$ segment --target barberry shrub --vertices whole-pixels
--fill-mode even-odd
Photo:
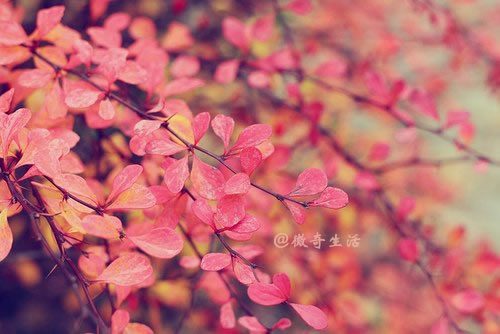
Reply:
[[[21,6],[5,0],[0,3],[0,272],[6,292],[1,302],[17,317],[0,318],[1,332],[185,333],[255,333],[321,331],[341,333],[499,333],[499,258],[486,240],[473,250],[464,240],[465,228],[441,227],[434,212],[445,204],[453,205],[464,184],[441,175],[459,164],[483,176],[500,162],[470,146],[476,133],[471,114],[446,96],[455,72],[482,62],[487,69],[486,85],[498,86],[498,56],[488,28],[475,30],[462,23],[453,10],[466,4],[435,4],[431,1],[242,1],[119,1],[90,0],[88,4],[69,0],[60,5]],[[438,73],[411,43],[419,43],[426,53],[436,46],[453,56],[450,73]],[[24,305],[7,290],[29,294]],[[452,146],[435,152],[429,148],[437,142]],[[43,314],[36,324],[26,321],[32,313]],[[455,152],[455,156],[442,158],[441,152]],[[392,19],[402,26],[394,31]]]

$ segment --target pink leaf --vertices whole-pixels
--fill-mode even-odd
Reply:
[[[138,122],[137,122],[135,126],[134,127],[134,133],[138,135],[139,136],[146,136],[150,134],[156,130],[160,128],[163,122],[162,121],[152,120],[142,120]]]
[[[52,77],[52,73],[46,70],[38,69],[33,69],[25,71],[19,76],[18,80],[18,84],[21,86],[31,88],[40,88],[45,86],[49,82]]]
[[[226,182],[224,186],[224,191],[226,195],[229,195],[244,194],[248,192],[250,188],[250,181],[248,175],[244,173],[237,173],[230,177]]]
[[[223,269],[228,266],[231,262],[231,256],[227,254],[221,253],[207,253],[203,258],[200,265],[201,269],[208,271],[218,271]]]
[[[100,238],[109,239],[118,239],[120,236],[120,232],[122,229],[122,225],[121,221],[117,217],[106,215],[102,216],[93,214],[84,217],[81,221],[81,225],[86,233]]]
[[[245,217],[245,206],[243,197],[240,195],[226,195],[219,200],[217,204],[217,210],[214,218],[216,222],[220,224],[224,227],[232,227],[240,221]]]
[[[19,23],[12,21],[0,21],[0,43],[7,46],[18,45],[26,42],[28,38],[23,28]]]
[[[248,51],[250,44],[250,39],[249,41],[247,30],[245,26],[238,18],[234,17],[225,17],[222,23],[223,37],[230,43],[239,48],[244,52]]]
[[[153,207],[156,203],[156,199],[153,193],[146,187],[142,185],[138,184],[133,184],[130,188],[121,193],[110,205],[108,203],[107,209],[118,210],[144,209]]]
[[[151,154],[156,154],[165,156],[169,156],[185,150],[187,147],[179,145],[167,138],[164,139],[156,139],[151,141],[147,144],[145,149],[146,153]]]
[[[311,305],[307,305],[290,303],[290,305],[301,317],[308,325],[317,330],[321,330],[327,327],[328,321],[326,314],[321,310],[315,306]]]
[[[325,77],[336,78],[343,75],[346,71],[347,70],[347,66],[345,62],[337,58],[333,58],[319,65],[315,70],[315,74],[323,78]]]
[[[448,319],[447,319],[443,317],[439,320],[431,327],[431,331],[430,334],[449,334],[449,326]]]
[[[279,329],[284,330],[290,327],[291,325],[292,324],[290,319],[286,318],[282,318],[279,320],[273,325],[272,329]]]
[[[12,88],[0,96],[0,113],[5,113],[9,111],[14,94],[14,88]]]
[[[261,224],[259,220],[256,218],[252,216],[246,215],[242,220],[235,225],[230,228],[231,232],[242,233],[251,233],[256,231],[260,228]]]
[[[139,323],[129,323],[125,329],[122,334],[154,334],[153,330],[149,327],[143,324]]]
[[[86,30],[88,34],[91,38],[93,43],[99,46],[106,48],[117,48],[121,46],[122,41],[120,33],[116,31],[104,28],[98,27],[91,27]]]
[[[287,9],[293,12],[298,15],[305,15],[309,13],[312,9],[312,6],[310,0],[292,0],[284,7]]]
[[[69,174],[60,174],[55,176],[53,180],[56,184],[71,194],[91,203],[97,203],[97,199],[96,196],[85,180],[85,179],[77,175]]]
[[[222,327],[227,329],[230,328],[234,328],[236,323],[234,312],[231,301],[228,301],[221,306],[220,313],[220,322]]]
[[[248,285],[253,283],[256,282],[255,276],[253,271],[251,267],[248,265],[244,263],[242,263],[240,259],[236,258],[235,258],[233,262],[233,270],[235,275],[239,282],[243,284]]]
[[[258,88],[265,88],[269,86],[270,82],[270,78],[268,74],[264,71],[263,71],[257,70],[259,71],[252,71],[248,76],[247,80],[249,84],[253,87]]]
[[[117,196],[121,193],[128,189],[137,181],[143,170],[143,168],[141,165],[133,164],[125,167],[117,174],[113,180],[112,190],[108,197],[108,202],[113,200]]]
[[[147,256],[134,252],[129,252],[121,255],[108,266],[96,279],[96,281],[103,281],[101,282],[111,283],[122,286],[129,286],[138,284],[149,278],[154,273],[149,259]]]
[[[179,254],[183,247],[183,240],[173,229],[166,227],[159,228],[155,228],[144,234],[136,236],[128,236],[129,239],[142,250],[148,254],[154,257],[166,259],[169,259]]]
[[[242,150],[240,154],[240,163],[243,170],[249,175],[259,166],[262,160],[262,154],[259,149],[258,149],[254,147],[247,147]]]
[[[415,261],[419,258],[419,254],[418,245],[416,241],[416,240],[408,238],[404,238],[399,241],[398,246],[399,251],[400,255],[404,260],[411,261]]]
[[[213,219],[214,213],[213,213],[212,209],[206,200],[202,199],[197,199],[192,205],[192,209],[194,214],[198,218],[204,223],[208,225],[213,225]]]
[[[68,109],[67,106],[64,102],[64,98],[63,93],[60,86],[57,82],[54,82],[52,88],[45,98],[44,105],[44,109],[48,114],[51,119],[55,119],[65,117]]]
[[[256,303],[262,305],[266,306],[275,305],[279,304],[287,300],[287,298],[276,285],[273,284],[256,282],[249,286],[247,292],[250,299]]]
[[[164,96],[178,95],[195,89],[200,87],[204,85],[205,83],[203,80],[195,78],[189,78],[181,77],[183,78],[176,79],[168,83],[165,87],[163,91]]]
[[[433,97],[427,92],[420,90],[414,89],[411,93],[409,97],[410,102],[414,104],[418,111],[425,115],[439,121],[439,116],[435,102]]]
[[[224,146],[224,153],[226,153],[229,145],[230,139],[234,129],[234,120],[230,117],[219,114],[212,120],[211,124],[214,131],[217,136],[223,140]]]
[[[168,166],[165,172],[165,178],[164,178],[166,185],[170,192],[175,193],[179,193],[184,186],[185,182],[189,176],[188,159],[187,154],[184,158],[177,160]]]
[[[94,104],[98,100],[101,95],[100,91],[82,88],[76,88],[67,93],[65,97],[65,102],[68,107],[73,108],[85,108],[90,106]]]
[[[123,72],[127,64],[126,59],[129,52],[125,49],[117,47],[114,47],[103,51],[99,55],[98,59],[95,61],[99,63],[98,69],[97,67],[96,72],[103,74],[107,80],[109,84],[113,83],[117,79],[121,73],[127,73]],[[94,59],[98,57],[94,57]]]
[[[313,206],[319,206],[334,209],[339,209],[344,207],[348,204],[349,200],[347,193],[342,190],[338,188],[328,187],[321,193],[320,197],[315,200],[308,205]]]
[[[0,137],[2,140],[2,151],[4,159],[6,159],[8,150],[11,143],[17,136],[19,131],[27,124],[31,117],[31,113],[27,108],[22,108],[9,115],[0,112]]]
[[[473,313],[477,311],[483,307],[484,303],[484,297],[476,290],[469,288],[454,295],[451,299],[451,303],[455,308],[464,313]]]
[[[237,58],[232,60],[228,60],[221,63],[217,66],[214,76],[215,81],[222,84],[227,84],[232,82],[235,80],[239,66],[240,61]]]
[[[121,31],[122,31],[127,28],[130,23],[130,15],[126,13],[121,12],[117,12],[110,15],[106,18],[104,22],[103,27],[110,30]]]
[[[253,147],[258,145],[262,143],[268,139],[272,134],[272,130],[271,126],[264,124],[254,124],[244,129],[240,134],[236,142],[231,149],[230,152],[249,147]]]
[[[286,299],[290,298],[291,288],[291,283],[289,277],[284,273],[278,273],[273,276],[273,283],[281,292],[285,298]]]
[[[252,36],[256,39],[262,41],[266,41],[272,38],[274,24],[275,22],[274,15],[268,15],[261,17],[256,20],[252,27]]]
[[[225,182],[224,177],[221,171],[205,163],[198,159],[196,155],[193,155],[193,161],[191,173],[191,181],[195,190],[203,197],[207,199],[212,200],[219,198],[223,195],[223,187]]]
[[[298,177],[296,184],[294,188],[290,193],[291,196],[302,196],[313,195],[322,192],[327,187],[328,181],[326,174],[322,170],[315,168],[308,168],[301,173]]]
[[[287,208],[288,208],[294,219],[298,224],[303,224],[305,221],[305,210],[303,206],[299,204],[292,201],[287,200],[283,200],[285,201],[283,202]]]
[[[194,135],[194,143],[196,146],[201,139],[205,134],[208,129],[210,122],[210,114],[207,112],[203,112],[195,116],[192,122],[192,127]]]
[[[118,79],[127,83],[135,85],[143,83],[148,80],[148,74],[146,70],[138,63],[134,61],[126,60],[125,65],[118,75]]]
[[[120,334],[125,328],[129,322],[130,320],[130,316],[128,311],[121,309],[117,309],[113,314],[111,318],[111,326],[112,334]]]
[[[268,331],[258,320],[256,317],[247,316],[243,316],[238,319],[238,323],[242,326],[249,330],[251,334],[263,333],[267,333]]]
[[[13,241],[13,235],[7,220],[8,209],[4,208],[0,214],[0,261],[6,258],[10,251],[12,247]]]
[[[199,72],[200,68],[200,63],[197,57],[186,55],[181,55],[175,59],[171,66],[170,71],[173,77],[177,78],[186,77],[190,77],[195,75]]]
[[[38,10],[36,22],[38,31],[38,37],[41,39],[51,31],[55,26],[59,24],[63,16],[65,10],[65,6],[56,6],[45,9]]]
[[[449,111],[446,115],[447,117],[445,127],[449,128],[450,127],[461,124],[468,123],[470,119],[470,113],[466,111],[456,110],[451,110],[453,111]]]
[[[115,115],[115,111],[112,103],[109,99],[105,98],[107,99],[102,100],[99,105],[99,116],[105,120],[109,120],[113,119]]]

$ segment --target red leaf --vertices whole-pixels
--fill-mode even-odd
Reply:
[[[142,185],[138,184],[133,184],[130,188],[120,194],[111,204],[107,206],[107,209],[119,210],[140,209],[144,209],[153,207],[156,203],[156,199],[153,193],[146,187]]]
[[[2,152],[5,160],[7,156],[8,149],[11,143],[17,136],[19,131],[27,124],[31,117],[31,112],[25,108],[21,108],[11,114],[0,113],[0,137],[2,140]]]
[[[315,306],[311,305],[307,305],[290,303],[290,304],[294,309],[308,325],[317,330],[321,330],[327,327],[328,321],[326,314],[321,310]]]
[[[240,195],[228,195],[223,197],[218,201],[217,206],[217,210],[214,219],[217,223],[221,224],[224,227],[231,227],[241,221],[245,216],[245,205],[243,197]]]
[[[85,108],[90,106],[94,104],[99,99],[101,95],[100,91],[83,88],[76,88],[67,93],[65,97],[65,102],[68,107],[73,108]]]
[[[100,281],[108,283],[111,283],[122,286],[129,286],[138,284],[149,278],[154,273],[149,259],[147,256],[134,252],[129,252],[121,255],[108,266],[96,279],[96,281]]]
[[[240,154],[240,163],[242,168],[248,175],[252,174],[255,169],[259,166],[262,160],[262,153],[257,148],[253,147],[249,147],[243,149]]]
[[[234,17],[225,17],[222,23],[223,37],[230,43],[239,48],[244,52],[248,51],[250,45],[250,41],[248,37],[248,32],[245,26],[238,18]]]
[[[151,141],[147,144],[145,149],[146,153],[151,154],[156,154],[165,156],[169,156],[185,150],[186,150],[186,147],[181,145],[177,144],[169,139],[156,139]]]
[[[294,219],[298,224],[303,224],[305,221],[305,210],[303,206],[299,204],[292,201],[287,200],[283,200],[285,201],[283,202],[287,208],[288,208]]]
[[[214,213],[209,205],[206,200],[202,199],[198,199],[192,204],[192,208],[194,215],[204,223],[211,226],[213,225],[213,219]]]
[[[416,241],[416,240],[408,238],[404,238],[399,241],[399,242],[398,246],[400,255],[404,260],[411,261],[415,261],[419,258],[419,254],[418,245]]]
[[[317,206],[329,208],[334,209],[339,209],[345,207],[349,201],[347,193],[342,190],[338,188],[328,187],[321,193],[320,197],[315,200],[308,205],[313,206]]]
[[[236,323],[234,312],[231,301],[228,301],[221,306],[220,311],[220,322],[222,327],[227,329],[228,328],[234,328]]]
[[[289,277],[284,273],[278,273],[273,276],[273,283],[281,292],[285,298],[286,299],[290,298],[291,288],[291,283]]]
[[[18,84],[21,86],[31,88],[40,88],[45,86],[50,81],[52,77],[52,73],[48,71],[40,69],[33,69],[25,71],[19,76],[18,80]]]
[[[111,194],[110,192],[107,202],[110,202],[123,192],[128,189],[137,181],[143,170],[143,166],[135,164],[131,164],[122,169],[115,177],[113,181]]]
[[[196,146],[201,139],[205,134],[208,129],[210,122],[210,114],[207,112],[203,112],[195,116],[192,122],[192,126],[194,137],[194,143]]]
[[[12,247],[13,239],[13,235],[7,220],[8,209],[4,208],[0,214],[0,261],[6,258],[10,251]]]
[[[197,57],[186,55],[181,55],[175,59],[171,66],[170,71],[173,77],[177,78],[186,77],[190,77],[195,75],[199,72],[200,68],[200,63]]]
[[[218,271],[223,269],[228,266],[231,262],[231,256],[227,254],[221,253],[208,253],[202,258],[201,263],[200,265],[201,269],[208,271]]]
[[[226,195],[230,195],[245,194],[249,191],[250,187],[250,181],[248,175],[244,173],[237,173],[230,177],[226,182],[224,186],[224,191]]]
[[[455,308],[464,313],[473,313],[477,311],[483,307],[484,303],[484,297],[477,291],[473,289],[469,288],[454,295],[451,299],[451,303]]]
[[[65,10],[65,6],[56,6],[45,9],[38,10],[36,22],[38,31],[38,37],[41,39],[51,31],[55,26],[59,24],[63,16]]]
[[[237,58],[232,60],[228,60],[221,63],[217,66],[214,76],[215,81],[222,84],[227,84],[232,82],[235,80],[239,66],[240,61]]]
[[[115,111],[112,102],[107,98],[103,100],[102,100],[99,105],[99,116],[105,120],[109,120],[113,119],[115,115]]]
[[[183,240],[173,229],[166,227],[162,227],[153,229],[145,234],[137,236],[128,236],[129,239],[142,250],[153,257],[168,259],[173,257],[180,253],[183,247]]]
[[[225,182],[223,174],[217,169],[205,163],[198,159],[196,155],[193,155],[193,161],[191,173],[191,181],[195,190],[197,191],[199,195],[207,199],[212,200],[219,198],[223,195],[223,187]]]
[[[217,136],[223,140],[224,146],[224,153],[226,153],[229,145],[230,139],[234,129],[234,120],[230,117],[219,114],[212,120],[211,124],[214,131]]]
[[[165,171],[165,176],[164,180],[169,191],[173,193],[179,193],[184,186],[185,182],[189,176],[188,157],[187,154],[184,158],[177,160],[168,166],[168,167]]]
[[[112,334],[118,334],[122,333],[125,328],[128,324],[130,320],[130,316],[128,311],[121,309],[117,309],[113,314],[111,318],[111,326]]]
[[[238,319],[238,323],[242,326],[249,330],[252,334],[263,333],[267,333],[268,331],[258,320],[256,317],[247,316],[243,316]]]
[[[322,192],[327,187],[328,181],[326,174],[322,170],[315,168],[308,168],[301,173],[298,177],[296,184],[294,188],[289,195],[294,196],[302,196],[313,195]]]
[[[249,147],[253,147],[258,145],[262,143],[268,139],[272,134],[272,130],[271,126],[264,124],[254,124],[244,129],[240,134],[236,142],[231,149],[230,152]]]
[[[122,231],[122,225],[121,221],[117,217],[106,215],[102,216],[93,214],[84,217],[81,221],[81,225],[86,232],[86,233],[100,238],[109,239],[117,239],[121,236],[119,231]]]
[[[249,298],[253,301],[258,304],[267,306],[279,304],[287,300],[287,298],[276,285],[273,284],[256,282],[249,286],[247,291]]]
[[[11,88],[11,89],[1,95],[0,96],[0,113],[5,113],[9,111],[14,94],[14,88]]]
[[[27,41],[28,38],[23,28],[19,23],[12,21],[0,21],[0,44],[8,46],[17,45],[21,44]]]

